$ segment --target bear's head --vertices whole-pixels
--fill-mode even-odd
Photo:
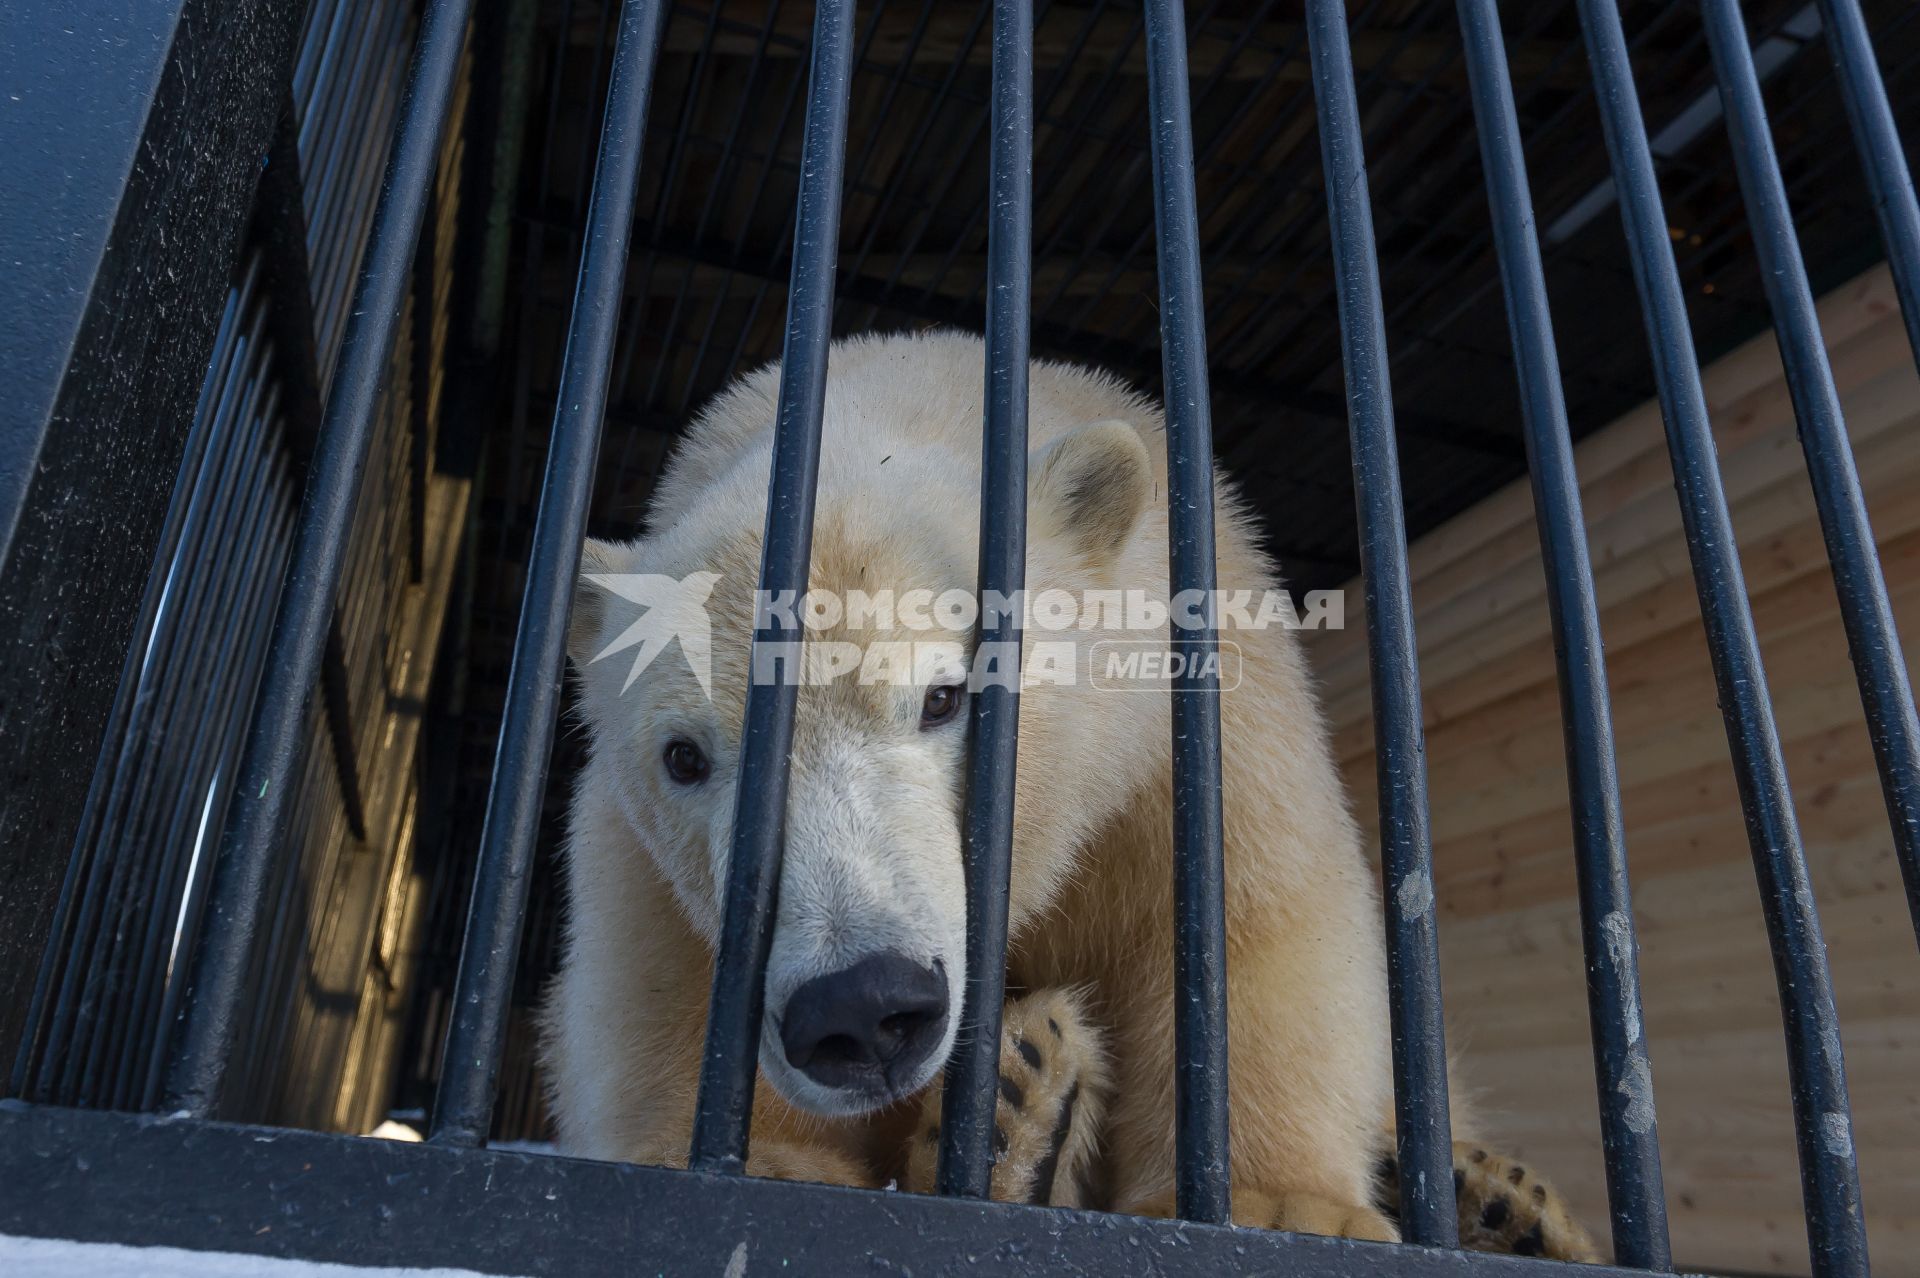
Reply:
[[[921,1089],[942,1066],[954,1041],[965,978],[966,893],[962,846],[972,622],[953,600],[976,597],[980,417],[976,342],[960,367],[972,378],[972,394],[861,393],[871,379],[844,375],[840,348],[830,384],[813,542],[804,635],[775,930],[766,980],[759,1066],[790,1102],[828,1117],[866,1112]],[[650,858],[695,929],[712,944],[719,931],[730,850],[770,460],[776,372],[750,378],[721,398],[690,430],[655,492],[648,535],[629,544],[587,544],[569,639],[599,783],[612,789],[638,855]],[[1166,699],[1098,691],[1085,679],[1035,682],[1030,673],[1022,692],[1010,925],[1016,938],[1042,916],[1072,875],[1086,840],[1167,764]],[[1143,589],[1165,600],[1164,472],[1141,437],[1159,424],[1074,418],[1100,397],[1035,395],[1029,464],[1027,595]],[[1090,645],[1094,635],[1039,633],[1025,631],[1029,661],[1037,640]],[[1111,407],[1146,409],[1107,382],[1089,383]]]

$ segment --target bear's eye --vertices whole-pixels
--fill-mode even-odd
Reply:
[[[965,699],[963,686],[956,684],[929,686],[923,702],[920,722],[922,727],[936,726],[950,721],[956,717]]]
[[[707,757],[699,747],[684,739],[674,739],[668,743],[663,752],[663,762],[669,776],[676,784],[691,785],[704,781],[709,774],[710,766]]]

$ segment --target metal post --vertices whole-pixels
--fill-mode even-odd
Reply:
[[[783,843],[790,746],[796,707],[800,637],[782,632],[775,617],[754,633],[752,667],[760,671],[764,654],[776,652],[780,676],[751,686],[747,698],[725,905],[717,952],[690,1159],[698,1170],[739,1173],[744,1170],[764,1000],[764,973],[771,944]],[[853,42],[854,0],[823,0],[817,5],[790,289],[759,589],[764,597],[804,597],[808,579],[838,244]]]
[[[1632,910],[1604,653],[1571,440],[1521,137],[1496,3],[1492,0],[1459,0],[1459,12],[1519,384],[1559,676],[1592,1037],[1614,1249],[1618,1263],[1665,1272],[1671,1263],[1648,1050],[1641,1011],[1636,932]]]
[[[445,1049],[432,1133],[437,1143],[472,1146],[484,1142],[490,1125],[564,675],[567,630],[598,460],[652,85],[666,9],[665,0],[628,0],[623,4],[580,269],[543,487],[530,550],[528,575]]]
[[[167,1108],[205,1118],[219,1103],[243,989],[261,924],[306,742],[307,703],[316,681],[374,425],[373,418],[410,276],[409,268],[433,178],[464,37],[470,0],[434,0],[425,15],[401,113],[306,489],[286,579],[280,598],[261,695],[249,736],[232,813],[210,891],[204,939],[196,950],[190,999],[175,1047],[165,1091]]]
[[[1168,494],[1171,590],[1204,592],[1205,614],[1198,629],[1174,628],[1172,645],[1187,658],[1171,689],[1174,802],[1174,904],[1176,1208],[1182,1218],[1221,1224],[1231,1221],[1223,821],[1217,625],[1212,598],[1216,588],[1211,420],[1184,12],[1177,0],[1151,0],[1146,9],[1148,84],[1169,467]]]
[[[1027,421],[1032,243],[1033,19],[1031,0],[995,0],[993,36],[993,135],[991,155],[986,380],[978,582],[982,617],[975,652],[976,672],[991,661],[991,680],[976,679],[969,712],[971,717],[963,838],[967,878],[967,970],[959,1030],[945,1079],[938,1181],[941,1192],[985,1199],[990,1189],[1005,973],[1016,770],[1021,629],[1019,608],[995,606],[1016,600],[1024,588],[1028,438]]]
[[[1717,461],[1694,347],[1617,8],[1610,0],[1580,0],[1581,19],[1654,367],[1687,541],[1775,963],[1782,1004],[1814,1272],[1822,1277],[1865,1275],[1868,1268],[1843,1059],[1825,951]]]
[[[1345,10],[1340,0],[1308,0],[1307,23],[1338,287],[1338,304],[1349,411],[1372,681],[1387,931],[1402,1229],[1409,1241],[1437,1246],[1458,1246],[1421,704],[1403,509],[1378,269]]]

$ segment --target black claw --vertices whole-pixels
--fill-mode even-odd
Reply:
[[[1038,1070],[1042,1067],[1042,1058],[1040,1052],[1028,1041],[1023,1037],[1016,1039],[1015,1046],[1016,1050],[1029,1067]]]
[[[1062,1032],[1056,1020],[1049,1018],[1047,1022],[1050,1032],[1057,1038],[1062,1037]]]
[[[1000,1090],[1002,1095],[1015,1110],[1019,1110],[1024,1104],[1024,1092],[1017,1084],[1003,1075],[1000,1079]]]
[[[1072,1118],[1080,1086],[1076,1081],[1070,1087],[1063,1101],[1050,1141],[1049,1152],[1035,1168],[1033,1185],[1029,1197],[1029,1203],[1044,1205],[1050,1202],[1063,1146],[1071,1128]]]

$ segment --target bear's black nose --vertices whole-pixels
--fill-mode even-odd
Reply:
[[[878,1091],[904,1081],[931,1056],[944,1035],[948,1006],[948,983],[939,962],[931,969],[895,952],[867,957],[850,967],[807,981],[790,996],[781,1023],[781,1038],[788,1062],[814,1081],[828,1087]]]

